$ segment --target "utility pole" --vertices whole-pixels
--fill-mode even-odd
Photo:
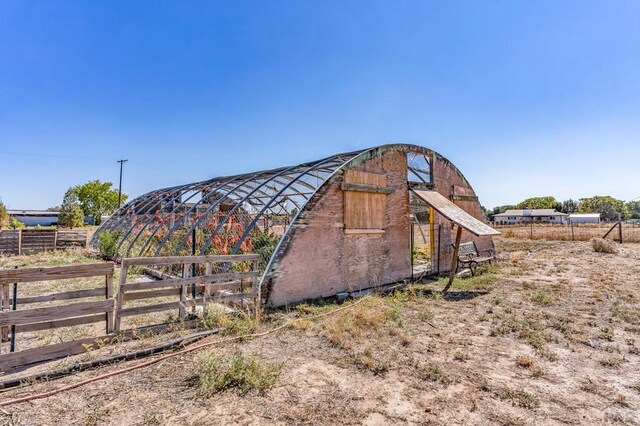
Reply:
[[[122,184],[122,180],[123,164],[129,160],[126,159],[120,159],[122,160],[117,160],[118,163],[120,163],[120,171],[119,180],[118,199],[118,208],[122,207],[121,206],[121,200],[122,190],[121,192]]]

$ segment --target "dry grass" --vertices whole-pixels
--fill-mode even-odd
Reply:
[[[593,238],[591,241],[592,249],[596,252],[602,253],[617,254],[618,250],[613,242],[611,241],[600,238]]]
[[[203,321],[204,327],[227,327],[233,335],[251,330],[262,331],[294,319],[293,326],[264,338],[217,346],[209,352],[171,358],[163,363],[32,403],[29,407],[7,407],[13,423],[46,424],[54,417],[60,424],[209,424],[213,422],[252,424],[579,424],[639,423],[640,385],[636,369],[640,361],[640,289],[636,283],[640,272],[640,245],[620,245],[618,256],[596,254],[588,243],[498,238],[498,266],[472,279],[458,280],[447,297],[441,297],[442,282],[411,285],[393,294],[369,296],[350,308],[318,319],[339,306],[324,302],[306,304],[269,314],[260,325],[244,314],[231,319],[220,311],[208,312]],[[256,353],[256,363],[269,373],[280,367],[276,382],[267,379],[268,386],[246,384],[251,356]],[[56,382],[37,384],[25,390],[12,390],[2,396],[9,398],[72,383],[99,372],[85,372]],[[119,366],[102,367],[102,373]],[[202,358],[216,359],[208,364]],[[242,353],[243,361],[233,358]],[[251,378],[250,383],[265,383]],[[355,303],[347,300],[341,307]]]
[[[567,241],[589,241],[594,238],[601,238],[611,228],[612,224],[606,223],[594,224],[575,225],[572,233],[571,226],[567,225],[534,224],[533,229],[533,239],[536,240],[542,239],[546,240]],[[504,238],[531,239],[531,228],[527,225],[499,225],[495,227],[501,231]],[[636,225],[623,224],[623,238],[625,242],[632,242],[636,243],[640,242],[640,226]],[[615,230],[607,237],[611,239],[613,233],[617,239],[617,230]]]
[[[243,395],[253,391],[263,393],[275,385],[280,375],[282,364],[270,363],[265,361],[256,354],[248,355],[240,352],[221,356],[211,353],[207,353],[199,357],[197,361],[197,374],[191,381],[198,386],[200,395],[208,397],[220,392],[234,390]]]

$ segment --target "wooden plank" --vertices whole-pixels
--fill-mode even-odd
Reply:
[[[129,308],[124,308],[120,311],[120,315],[123,317],[150,313],[182,308],[183,309],[190,307],[204,305],[210,303],[234,301],[239,301],[245,299],[255,299],[256,294],[252,292],[250,293],[238,293],[220,296],[214,296],[210,299],[201,298],[193,299],[189,299],[182,301],[168,302],[157,304],[140,306]]]
[[[4,372],[15,367],[28,365],[50,360],[62,358],[87,352],[88,350],[95,349],[112,342],[116,343],[139,338],[146,333],[157,333],[174,325],[176,323],[165,323],[151,326],[139,327],[134,330],[126,330],[116,336],[114,335],[107,335],[50,345],[42,347],[27,349],[22,351],[0,355],[0,371]],[[182,323],[186,327],[191,328],[197,325],[197,321],[193,320]]]
[[[169,302],[158,304],[140,306],[129,308],[124,308],[119,311],[119,316],[124,317],[143,314],[175,309],[183,308],[186,306],[179,301]]]
[[[123,264],[120,272],[119,287],[119,291],[118,296],[116,301],[116,305],[114,323],[114,332],[118,333],[120,331],[121,317],[120,313],[121,313],[123,302],[123,294],[125,290],[125,285],[127,277],[128,268],[129,267]]]
[[[104,295],[105,289],[103,288],[92,288],[94,289],[77,290],[59,293],[49,294],[40,296],[18,297],[16,302],[19,304],[26,304],[39,303],[51,301],[76,299],[79,298],[95,297]]]
[[[167,265],[174,264],[195,263],[216,262],[216,263],[227,262],[252,261],[260,258],[258,254],[242,254],[238,255],[214,255],[192,256],[178,256],[156,257],[146,257],[126,258],[122,260],[122,264],[127,266],[142,265]]]
[[[394,189],[390,187],[385,187],[373,185],[350,183],[343,182],[341,185],[341,189],[344,191],[349,191],[362,192],[373,193],[390,194],[394,192]]]
[[[446,293],[454,281],[455,275],[457,271],[458,259],[458,255],[460,247],[461,237],[463,228],[460,226],[458,226],[455,243],[454,246],[454,250],[451,263],[451,267],[449,280],[447,284],[443,290],[443,293]]]
[[[105,276],[105,297],[108,301],[113,299],[113,274],[109,274]],[[113,332],[113,327],[114,313],[112,308],[111,310],[107,311],[105,316],[106,326],[106,333],[109,334]]]
[[[88,344],[96,348],[103,344],[108,343],[110,336],[104,336],[97,338],[89,338],[77,340],[70,342],[59,343],[36,348],[27,349],[22,351],[0,355],[0,371],[5,371],[14,367],[37,363],[48,360],[55,359],[86,352]]]
[[[139,300],[164,297],[177,296],[181,294],[181,288],[169,288],[167,289],[159,289],[146,291],[126,292],[123,293],[123,301]],[[241,290],[241,281],[231,281],[229,282],[219,283],[201,284],[197,285],[196,289],[198,294],[204,294],[207,299],[207,287],[210,286],[210,289],[217,290]]]
[[[78,264],[61,266],[43,267],[12,269],[8,269],[0,270],[0,284],[18,282],[31,282],[66,279],[97,276],[112,274],[114,270],[114,266],[113,262],[104,262],[100,263]]]
[[[123,284],[122,289],[126,291],[157,289],[167,287],[180,287],[183,285],[212,283],[216,281],[227,280],[225,281],[247,278],[251,278],[255,276],[259,276],[259,272],[255,271],[248,272],[237,272],[221,273],[210,275],[185,278],[180,278],[167,280],[149,281],[127,284]]]
[[[165,297],[174,296],[178,296],[182,293],[180,288],[168,288],[170,289],[153,290],[149,291],[131,292],[127,292],[123,293],[123,301],[139,300],[146,299]]]
[[[19,325],[61,319],[98,313],[104,313],[109,310],[113,309],[114,303],[113,299],[99,301],[74,303],[66,305],[5,312],[0,312],[0,326],[4,326]]]
[[[74,326],[93,323],[104,321],[104,314],[95,314],[93,315],[59,320],[34,323],[16,326],[16,331],[17,333],[34,331],[57,328]]]
[[[380,235],[385,233],[385,229],[345,229],[344,231],[346,235],[358,235],[369,234]]]
[[[344,221],[345,229],[384,229],[386,224],[386,201],[387,195],[383,193],[374,193],[366,192],[344,191]],[[366,185],[380,187],[386,187],[386,176],[383,174],[372,173],[350,170],[346,170],[342,181],[347,184],[353,184]]]
[[[411,190],[431,207],[439,213],[456,224],[462,227],[476,236],[484,236],[499,235],[500,233],[483,222],[477,219],[436,191]]]

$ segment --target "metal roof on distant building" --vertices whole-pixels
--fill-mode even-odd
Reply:
[[[58,211],[36,210],[8,210],[9,215],[14,216],[58,216],[59,212]]]
[[[600,213],[573,213],[569,214],[570,219],[571,218],[600,218]]]
[[[527,217],[550,216],[569,216],[566,213],[558,212],[554,209],[514,209],[510,210],[506,210],[504,213],[497,214],[493,217],[505,217],[509,216],[514,217]]]

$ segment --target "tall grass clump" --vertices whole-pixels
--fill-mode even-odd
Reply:
[[[617,254],[618,250],[613,242],[611,241],[600,238],[595,238],[591,240],[591,244],[595,252],[604,253]]]
[[[253,391],[262,393],[271,388],[276,384],[281,372],[282,364],[272,363],[267,362],[255,354],[248,355],[239,352],[232,354],[227,354],[220,356],[210,353],[203,355],[197,362],[195,381],[201,395],[208,397],[220,392],[234,390],[243,395]]]
[[[108,260],[112,260],[116,258],[118,253],[117,250],[119,240],[121,236],[119,232],[110,230],[106,230],[100,233],[98,244],[98,248],[102,258]]]

